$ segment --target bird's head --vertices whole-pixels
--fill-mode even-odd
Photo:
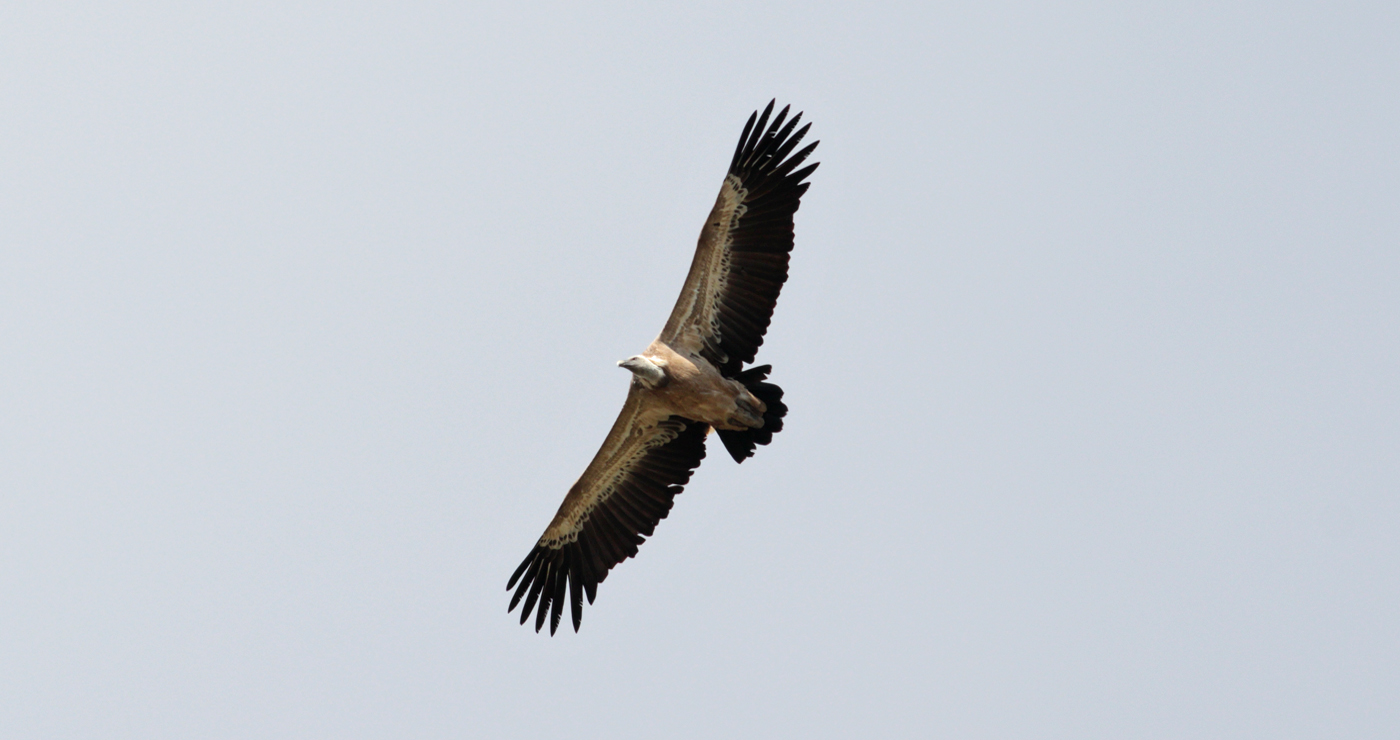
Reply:
[[[664,384],[666,380],[665,371],[661,365],[641,355],[635,355],[617,363],[618,365],[630,371],[638,381],[648,388],[654,388]]]

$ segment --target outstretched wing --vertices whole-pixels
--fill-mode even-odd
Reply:
[[[762,341],[787,274],[789,258],[793,245],[793,217],[809,184],[803,181],[818,167],[816,163],[795,171],[817,145],[816,141],[793,154],[811,124],[794,131],[802,116],[800,112],[784,125],[789,108],[785,106],[769,124],[774,105],[771,101],[760,117],[756,111],[746,125],[714,207],[704,225],[686,282],[660,338],[672,347],[699,353],[719,368],[730,378],[746,363],[752,362]]]
[[[580,629],[583,592],[592,604],[598,584],[604,580],[612,567],[634,554],[670,510],[674,499],[704,457],[707,425],[656,411],[634,387],[601,449],[568,494],[538,543],[513,574],[506,589],[515,589],[508,612],[525,599],[520,623],[524,624],[535,608],[537,633],[550,613],[551,635],[558,629],[567,593],[575,630]]]

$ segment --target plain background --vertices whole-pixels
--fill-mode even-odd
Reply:
[[[893,738],[1395,738],[1400,724],[1400,4],[1386,3],[499,4],[11,3],[0,13],[0,730],[4,738],[888,737]],[[799,213],[792,273],[762,353],[793,407],[785,432],[741,468],[715,448],[654,538],[607,579],[578,634],[538,635],[506,613],[505,583],[609,429],[628,381],[614,363],[646,346],[664,322],[746,116],[773,97],[807,112],[822,163]]]

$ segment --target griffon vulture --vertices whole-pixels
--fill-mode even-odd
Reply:
[[[746,368],[760,347],[786,276],[793,243],[793,218],[816,164],[797,169],[818,144],[811,144],[794,153],[811,124],[797,128],[802,113],[787,121],[787,106],[770,121],[773,101],[759,115],[756,111],[747,121],[715,204],[702,229],[694,258],[680,295],[660,335],[642,353],[617,363],[633,374],[623,409],[597,454],[571,489],[540,539],[509,580],[507,590],[514,589],[509,612],[523,601],[522,625],[534,609],[537,633],[549,616],[551,635],[557,630],[567,598],[575,631],[580,627],[584,593],[590,604],[611,568],[637,552],[705,456],[705,439],[712,428],[735,461],[742,462],[781,429],[786,409],[779,386],[765,382],[770,365]]]

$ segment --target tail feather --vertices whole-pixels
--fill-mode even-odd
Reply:
[[[716,430],[726,449],[736,462],[740,463],[753,455],[756,445],[766,445],[770,443],[774,434],[782,430],[784,417],[789,409],[782,401],[784,391],[775,384],[763,382],[771,370],[770,364],[750,368],[736,375],[733,379],[743,383],[749,392],[765,404],[766,410],[763,415],[764,427],[738,431]]]

